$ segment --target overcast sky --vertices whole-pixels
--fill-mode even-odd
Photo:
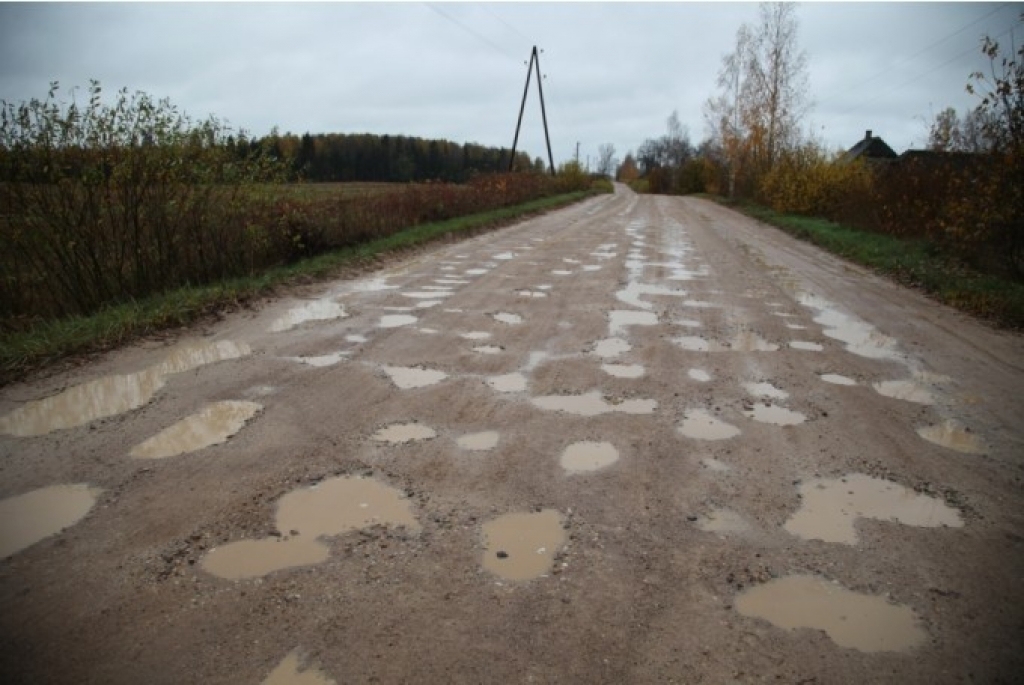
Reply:
[[[48,83],[57,79],[65,90],[97,78],[111,92],[124,86],[170,100],[198,119],[212,113],[258,136],[278,125],[280,131],[403,134],[511,147],[531,46],[540,47],[545,99],[556,165],[573,157],[579,140],[581,161],[594,156],[600,143],[612,143],[620,155],[665,132],[665,121],[675,109],[696,145],[706,134],[701,105],[713,92],[722,56],[732,50],[739,25],[758,20],[756,3],[436,3],[12,4],[0,2],[0,98],[12,103],[46,95]],[[963,90],[970,73],[987,65],[979,50],[982,35],[1002,36],[1001,43],[1024,41],[1020,18],[1024,3],[806,3],[798,6],[799,42],[808,55],[811,108],[804,125],[831,148],[849,148],[871,128],[898,152],[924,144],[933,114],[950,105],[962,112],[977,101]],[[539,102],[533,81],[519,145],[533,156],[546,156]]]

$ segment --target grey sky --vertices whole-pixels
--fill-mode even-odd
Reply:
[[[197,118],[211,113],[261,136],[277,125],[282,132],[365,132],[403,134],[510,147],[532,44],[543,49],[544,90],[556,164],[571,158],[579,140],[582,161],[603,143],[613,143],[620,156],[648,138],[663,135],[668,115],[677,109],[695,144],[706,135],[701,105],[713,92],[722,56],[731,50],[740,24],[757,20],[757,4],[654,3],[254,4],[0,4],[0,99],[16,102],[45,95],[49,81],[58,79],[65,90],[98,78],[108,92],[124,86],[169,99]],[[811,107],[804,126],[832,148],[850,147],[870,128],[898,151],[925,143],[928,122],[947,105],[962,111],[976,101],[963,90],[970,73],[987,66],[978,49],[981,36],[1004,34],[1001,43],[1024,40],[1019,18],[1024,3],[811,3],[798,6],[801,45],[809,55]],[[535,157],[545,154],[536,84],[531,85],[520,146]]]

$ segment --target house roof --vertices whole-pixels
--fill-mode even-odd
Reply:
[[[857,159],[862,158],[869,160],[882,160],[895,159],[899,156],[884,141],[881,137],[872,136],[872,131],[868,130],[864,138],[846,152],[841,160],[848,163]]]

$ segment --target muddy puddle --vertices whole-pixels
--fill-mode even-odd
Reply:
[[[743,385],[744,389],[750,394],[757,397],[765,397],[773,399],[786,399],[790,394],[768,382],[745,382]]]
[[[381,317],[378,326],[381,328],[395,328],[410,325],[415,323],[419,320],[416,316],[399,314],[393,315],[385,315]]]
[[[920,437],[934,444],[966,454],[982,454],[986,452],[987,447],[980,437],[958,422],[951,419],[937,425],[919,428],[917,432]]]
[[[161,459],[188,453],[225,442],[242,429],[263,407],[260,403],[241,401],[223,401],[210,404],[197,413],[189,416],[163,430],[154,436],[135,446],[130,453],[132,457],[143,459]]]
[[[764,619],[776,626],[788,630],[807,628],[824,631],[839,646],[865,652],[906,651],[925,644],[927,636],[910,607],[892,604],[882,597],[856,593],[818,577],[805,575],[793,575],[773,580],[746,590],[737,597],[735,603],[736,609],[745,616]]]
[[[405,297],[412,299],[423,300],[437,300],[448,296],[452,294],[451,292],[441,291],[414,291],[400,293]]]
[[[458,446],[465,450],[476,451],[486,451],[496,448],[500,438],[498,431],[486,431],[464,435],[457,439]]]
[[[631,350],[632,346],[625,340],[618,338],[609,338],[597,342],[594,347],[593,354],[599,357],[606,358],[612,358]]]
[[[563,452],[560,458],[560,465],[569,474],[595,471],[607,467],[619,460],[619,453],[615,446],[609,442],[581,441],[569,445]]]
[[[483,340],[491,338],[491,333],[483,331],[471,331],[459,334],[463,339],[472,340]]]
[[[481,346],[477,346],[472,348],[474,352],[481,354],[492,355],[500,354],[503,350],[501,347],[489,345],[485,345]]]
[[[606,413],[615,412],[638,415],[653,413],[657,406],[657,401],[648,399],[606,400],[599,391],[594,391],[581,395],[556,395],[536,397],[531,400],[535,406],[548,411],[558,411],[581,416],[595,416]]]
[[[806,416],[801,413],[776,405],[765,403],[755,403],[751,408],[742,410],[744,415],[753,420],[762,423],[778,426],[792,426],[801,424],[806,421]]]
[[[798,297],[801,304],[817,311],[814,321],[823,327],[823,334],[844,343],[847,350],[859,356],[875,359],[899,359],[896,340],[881,333],[872,326],[856,318],[838,311],[830,302],[809,294],[804,294]]]
[[[539,299],[547,297],[547,293],[540,291],[527,290],[517,290],[516,293],[521,297],[523,297]]]
[[[649,310],[653,308],[653,303],[640,298],[653,295],[662,296],[686,296],[686,291],[664,287],[632,280],[628,282],[626,287],[616,292],[616,298],[621,302],[640,309]]]
[[[514,392],[522,392],[526,390],[527,384],[527,377],[521,373],[516,372],[487,378],[487,384],[496,391],[509,393]]]
[[[131,411],[147,404],[165,384],[167,376],[197,368],[214,362],[242,357],[251,353],[249,346],[243,343],[221,341],[216,343],[185,344],[175,349],[161,362],[137,373],[104,377],[73,387],[53,396],[27,403],[18,409],[0,418],[0,433],[23,437],[43,435],[50,432],[80,426],[95,420]]]
[[[310,665],[303,668],[300,661],[298,648],[289,653],[262,682],[261,685],[337,685],[335,681],[315,667]]]
[[[504,312],[500,312],[492,316],[497,321],[509,325],[517,325],[523,323],[523,318],[519,315],[512,313]]]
[[[701,460],[701,464],[706,468],[711,471],[719,473],[723,473],[731,471],[733,468],[726,463],[712,457],[707,457]]]
[[[825,382],[837,385],[850,386],[854,386],[858,384],[855,380],[839,374],[827,373],[820,376],[821,380]]]
[[[963,527],[963,521],[958,511],[948,506],[941,500],[915,492],[895,483],[861,474],[851,474],[838,479],[811,479],[800,484],[801,507],[785,524],[786,530],[799,537],[853,545],[857,543],[856,521],[861,517],[919,527]]]
[[[472,268],[465,271],[464,274],[472,276],[483,275],[489,272],[491,269],[481,268]]]
[[[399,389],[413,389],[437,384],[448,377],[446,373],[441,371],[414,367],[383,366],[382,369]]]
[[[241,579],[259,577],[278,570],[324,562],[329,557],[329,548],[317,538],[330,537],[374,525],[403,526],[417,532],[420,527],[412,513],[410,502],[400,491],[373,479],[342,476],[325,480],[314,486],[293,491],[281,498],[276,509],[276,528],[283,537],[242,540],[212,549],[201,561],[202,568],[213,575],[227,579]]]
[[[747,532],[750,528],[749,524],[737,513],[731,510],[723,508],[719,508],[711,511],[697,521],[697,527],[703,531],[722,534],[737,533]]]
[[[534,513],[515,513],[504,515],[482,525],[484,546],[482,565],[488,571],[506,580],[519,581],[541,577],[551,570],[555,554],[565,542],[566,536],[561,515],[557,510],[547,509]]]
[[[935,399],[929,390],[914,381],[906,380],[893,380],[873,383],[872,387],[881,395],[895,399],[926,405],[935,405]]]
[[[345,336],[345,341],[353,343],[364,343],[368,342],[368,338],[366,336],[359,334],[350,334]]]
[[[317,368],[323,368],[335,365],[341,362],[350,352],[337,352],[331,354],[315,356],[309,356],[287,357],[288,361],[293,361]]]
[[[573,271],[570,270],[558,269],[556,270],[552,270],[551,273],[552,275],[561,276],[568,276],[573,274]]]
[[[818,343],[807,341],[791,341],[788,346],[793,349],[805,351],[814,351],[818,352],[823,351],[824,347]]]
[[[102,490],[83,483],[49,486],[0,500],[0,559],[9,557],[79,522],[92,508]]]
[[[742,433],[738,427],[716,418],[708,411],[701,409],[694,409],[686,412],[678,430],[684,436],[695,439],[712,441],[729,439]]]
[[[645,374],[645,370],[643,366],[638,364],[602,364],[601,368],[606,373],[611,376],[619,378],[635,379],[641,377]]]
[[[325,299],[313,301],[299,307],[293,308],[271,323],[269,332],[280,332],[289,330],[307,322],[316,321],[325,321],[345,318],[347,314],[341,305],[330,300]]]
[[[695,381],[702,382],[707,382],[711,381],[711,377],[709,373],[701,369],[689,369],[687,373],[688,377]]]
[[[620,310],[614,310],[609,312],[609,335],[613,337],[626,332],[627,327],[634,326],[652,326],[658,324],[658,317],[654,312],[644,311]]]
[[[380,429],[371,436],[372,440],[394,444],[400,444],[431,439],[437,436],[436,431],[428,426],[417,423],[406,423],[402,424],[393,424]]]

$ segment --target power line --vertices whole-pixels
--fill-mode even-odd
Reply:
[[[425,3],[425,5],[441,16],[475,37],[489,46],[496,51],[518,63],[521,61],[483,35],[453,17],[431,3]]]
[[[482,5],[486,12],[488,13],[506,27],[529,43],[531,39],[527,37],[521,32],[503,19],[486,5]]]

